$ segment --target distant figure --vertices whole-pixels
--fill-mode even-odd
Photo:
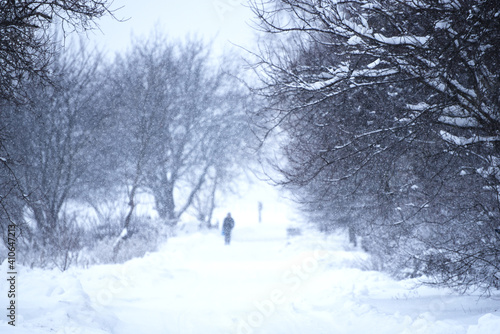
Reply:
[[[228,245],[230,244],[231,234],[232,229],[234,228],[235,223],[233,218],[232,218],[230,213],[228,213],[226,218],[224,219],[222,228],[225,238],[225,244]]]
[[[263,222],[262,221],[262,212],[263,206],[262,202],[259,201],[258,204],[258,215],[259,223]]]

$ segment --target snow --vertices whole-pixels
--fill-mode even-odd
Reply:
[[[373,38],[382,43],[393,45],[403,45],[408,44],[406,45],[420,46],[425,45],[429,39],[429,36],[418,36],[408,35],[388,37],[378,33],[373,35]]]
[[[478,123],[476,119],[475,119],[471,117],[456,117],[444,116],[440,116],[438,119],[439,122],[449,125],[452,125],[458,127],[480,127],[479,121]]]
[[[440,134],[441,138],[446,141],[450,143],[454,144],[458,146],[464,146],[476,143],[483,142],[496,142],[500,141],[500,136],[493,136],[489,137],[481,136],[475,136],[468,138],[453,135],[441,129]]]
[[[418,47],[420,47],[426,44],[430,38],[429,36],[420,36],[410,35],[392,36],[388,37],[380,33],[374,33],[372,29],[368,25],[358,24],[352,20],[348,19],[344,16],[342,19],[342,23],[354,32],[348,41],[348,44],[351,45],[361,44],[364,38],[374,39],[379,42],[384,44],[395,45],[408,45]],[[360,37],[362,38],[357,38],[356,35]],[[361,16],[357,17],[361,19]]]
[[[127,236],[128,232],[126,228],[124,228],[121,233],[119,237],[120,238],[125,238]]]
[[[125,238],[127,236],[128,232],[127,228],[124,228],[117,239],[115,241],[113,245],[113,248],[115,248],[121,240]]]
[[[424,102],[421,102],[417,104],[407,104],[406,106],[409,110],[416,111],[425,111],[429,109],[430,108],[429,104],[428,104]]]
[[[219,231],[198,232],[171,238],[156,252],[117,265],[97,265],[86,269],[72,268],[65,272],[18,267],[18,311],[16,328],[8,325],[5,316],[0,320],[0,333],[223,333],[316,333],[435,333],[496,334],[500,325],[500,314],[498,310],[498,296],[488,299],[480,299],[477,295],[460,296],[444,289],[437,289],[419,285],[417,280],[395,281],[383,273],[371,270],[371,259],[366,253],[349,245],[344,234],[325,236],[302,226],[302,236],[287,238],[286,229],[290,224],[284,217],[280,222],[274,219],[259,223],[251,221],[238,225],[239,217],[234,213],[236,224],[231,245],[225,246]],[[0,291],[6,291],[7,283],[3,278],[0,282]],[[0,305],[7,305],[6,294],[1,293]],[[1,265],[1,272],[7,272],[7,261]]]
[[[310,83],[300,85],[300,87],[310,91],[315,91],[320,90],[334,83],[340,79],[337,77],[332,78],[327,80],[318,81]]]
[[[381,61],[382,60],[378,59],[376,60],[371,63],[366,66],[371,69],[379,65]]]
[[[354,35],[350,37],[347,42],[348,45],[356,45],[361,44],[363,43],[363,39],[360,37],[356,35]]]
[[[448,20],[442,20],[435,23],[435,29],[441,29],[445,30],[449,28],[450,28],[451,24],[452,23]]]

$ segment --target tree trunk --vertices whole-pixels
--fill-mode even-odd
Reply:
[[[351,226],[348,227],[349,238],[349,242],[355,247],[357,247],[357,243],[355,229]]]
[[[42,245],[47,245],[51,244],[54,238],[54,232],[57,226],[57,218],[50,211],[45,209],[43,203],[41,204],[36,204],[31,206],[36,223],[38,232],[38,237],[41,238]]]
[[[156,208],[160,218],[167,222],[165,223],[170,226],[176,226],[178,218],[175,211],[174,188],[172,182],[167,182],[163,188],[154,190],[154,193]]]
[[[116,262],[116,260],[121,243],[128,233],[128,229],[130,225],[131,219],[136,205],[135,204],[134,199],[138,186],[134,185],[131,190],[130,194],[129,195],[129,211],[124,221],[124,223],[122,231],[120,235],[115,242],[113,246],[113,261]]]

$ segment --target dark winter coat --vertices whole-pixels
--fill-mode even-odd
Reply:
[[[222,226],[224,233],[225,234],[229,234],[234,227],[235,223],[233,218],[231,217],[226,217],[223,222],[223,226]]]

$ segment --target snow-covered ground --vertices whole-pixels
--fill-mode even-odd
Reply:
[[[300,333],[309,334],[334,333],[447,333],[500,334],[500,298],[480,299],[476,296],[458,296],[449,291],[417,286],[415,281],[394,281],[382,273],[366,270],[369,256],[358,250],[350,249],[343,235],[325,237],[313,231],[304,230],[302,236],[286,238],[286,222],[237,225],[230,247],[224,245],[222,236],[215,232],[187,234],[172,238],[157,252],[117,265],[100,265],[87,268],[73,268],[65,272],[19,268],[18,281],[18,314],[15,328],[7,324],[6,315],[0,321],[0,333],[196,333]],[[0,305],[6,305],[7,281],[0,282],[1,298]],[[2,263],[0,272],[7,272],[6,263]]]

